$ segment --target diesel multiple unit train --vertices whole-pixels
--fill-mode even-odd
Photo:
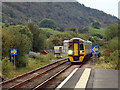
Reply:
[[[73,38],[69,40],[68,43],[67,49],[68,61],[70,61],[72,63],[78,62],[76,63],[80,62],[78,63],[82,63],[87,59],[85,58],[89,58],[92,54],[92,42],[90,41],[86,41],[80,38]]]

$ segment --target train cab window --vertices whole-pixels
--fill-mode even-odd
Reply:
[[[71,43],[69,43],[69,47],[68,45],[69,50],[73,50],[73,44]]]
[[[80,43],[80,50],[84,50],[83,43]]]

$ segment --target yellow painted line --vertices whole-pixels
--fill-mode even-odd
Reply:
[[[75,87],[76,88],[86,88],[87,82],[89,78],[91,69],[90,68],[86,68],[83,73]]]

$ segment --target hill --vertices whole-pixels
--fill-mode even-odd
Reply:
[[[9,24],[7,23],[16,24],[26,24],[30,18],[34,23],[39,24],[40,21],[44,18],[49,18],[53,20],[57,23],[57,27],[60,31],[61,28],[63,31],[68,29],[72,27],[81,28],[88,26],[93,22],[96,20],[97,21],[101,23],[102,27],[106,27],[107,25],[117,23],[117,18],[113,16],[107,14],[102,11],[101,11],[84,6],[84,5],[77,2],[64,2],[59,3],[55,2],[54,3],[50,2],[46,3],[42,2],[38,3],[39,2],[21,2],[23,3],[17,2],[4,2],[2,5],[2,15],[3,15],[2,19],[4,23]]]
[[[40,28],[41,31],[45,34],[47,34],[45,35],[49,38],[51,35],[63,33],[59,31],[58,31],[48,28]]]

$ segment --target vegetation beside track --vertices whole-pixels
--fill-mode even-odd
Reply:
[[[118,44],[119,37],[118,39],[118,37],[120,33],[118,30],[119,26],[116,24],[114,25],[109,25],[105,30],[104,43],[100,50],[101,56],[99,60],[99,64],[97,64],[93,67],[96,68],[109,69],[113,69],[120,70],[120,49],[119,51],[120,44]]]
[[[46,55],[40,55],[36,56],[32,55],[26,55],[27,64],[26,67],[23,67],[15,68],[11,62],[10,62],[9,58],[4,58],[2,61],[2,73],[4,78],[9,79],[17,76],[27,72],[35,69],[41,67],[50,63],[50,60],[55,60],[56,59],[53,54],[50,53]]]

